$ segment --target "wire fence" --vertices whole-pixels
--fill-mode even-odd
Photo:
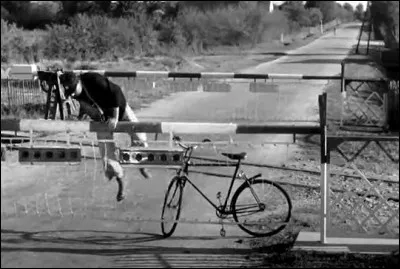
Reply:
[[[286,79],[282,78],[266,79],[245,79],[241,80],[206,78],[182,78],[174,79],[118,77],[109,77],[110,81],[114,82],[122,88],[128,103],[138,114],[139,120],[188,121],[221,122],[235,122],[239,123],[248,122],[318,122],[317,107],[316,99],[310,101],[308,96],[316,95],[321,92],[319,81],[309,81],[300,79]],[[47,93],[40,86],[41,81],[27,80],[2,79],[1,92],[2,115],[9,115],[24,118],[44,118]],[[81,113],[79,104],[69,119],[73,119]],[[307,90],[298,91],[299,84],[303,85]],[[165,105],[173,100],[173,104]],[[301,100],[302,105],[298,106]],[[151,108],[147,109],[151,103]]]
[[[40,85],[38,80],[25,80],[5,78],[6,79],[1,79],[1,105],[8,108],[18,107],[22,107],[31,104],[35,105],[38,104],[45,104],[47,99],[46,93],[41,90]]]

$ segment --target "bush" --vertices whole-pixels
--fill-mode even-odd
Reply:
[[[168,54],[177,54],[178,52],[182,53],[187,51],[187,47],[188,43],[184,35],[183,29],[176,20],[169,20],[166,22],[161,24],[161,28],[160,28],[158,36],[158,40],[160,44],[161,53]]]
[[[397,48],[398,50],[399,38],[399,1],[373,1],[371,5],[371,15],[373,18],[373,25],[376,32],[376,35],[383,38],[387,47],[394,49]]]
[[[237,46],[251,42],[253,45],[263,40],[266,36],[265,34],[267,30],[272,33],[269,37],[279,37],[280,33],[287,28],[287,21],[282,12],[275,12],[271,14],[263,7],[252,5],[242,5],[238,6],[231,6],[210,10],[204,12],[194,8],[185,8],[183,12],[178,16],[179,23],[182,27],[184,36],[188,43],[196,53],[208,48],[221,45],[233,46]]]
[[[135,2],[123,1],[113,9],[113,14],[117,12],[125,15],[119,17],[81,14],[66,18],[68,24],[48,24],[45,31],[27,31],[19,28],[2,20],[2,62],[8,62],[12,60],[20,62],[29,62],[43,60],[60,60],[72,63],[79,61],[115,60],[128,56],[178,55],[190,51],[198,53],[211,48],[221,46],[231,46],[254,45],[260,42],[280,39],[281,33],[296,32],[305,27],[318,25],[322,15],[318,8],[305,9],[299,0],[288,4],[284,11],[277,10],[270,14],[266,6],[255,2],[224,4],[202,10],[194,7],[179,8],[179,13],[172,16],[166,16],[156,12],[138,12],[139,4]],[[74,14],[74,3],[68,10],[69,4],[63,2],[63,13],[68,14]],[[176,5],[172,10],[178,11]]]
[[[41,48],[42,40],[45,32],[37,30],[33,31],[26,31],[19,28],[14,24],[1,19],[1,63],[20,62],[31,63],[37,61],[41,58],[42,54]]]
[[[279,11],[274,11],[274,13],[270,14],[267,15],[269,16],[263,16],[262,24],[262,28],[263,30],[261,34],[261,38],[260,42],[276,40],[280,38],[281,34],[289,31],[289,22],[287,18],[283,12]]]
[[[48,28],[48,34],[46,38],[45,56],[50,59],[61,58],[66,58],[72,61],[83,60],[115,59],[126,55],[141,54],[144,52],[148,52],[154,49],[157,41],[156,36],[149,25],[148,19],[144,17],[118,18],[106,18],[102,16],[95,16],[89,17],[85,15],[78,15],[72,20],[70,26],[62,25],[54,25]]]
[[[301,1],[286,1],[282,8],[286,15],[290,23],[290,27],[291,31],[296,31],[300,29],[302,27],[306,27],[311,25],[310,16],[309,18],[309,13],[305,8]]]
[[[320,25],[320,23],[323,17],[323,15],[320,9],[318,8],[312,8],[308,9],[308,15],[310,19],[310,25],[314,27]]]

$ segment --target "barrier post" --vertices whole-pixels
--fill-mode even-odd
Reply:
[[[390,114],[389,105],[389,101],[388,99],[389,91],[388,91],[384,93],[383,92],[383,97],[384,115],[384,120],[383,127],[385,131],[388,130],[389,130],[389,112]],[[387,89],[389,90],[391,89]]]
[[[321,213],[320,217],[321,217],[320,221],[321,229],[320,239],[321,243],[326,244],[327,242],[327,227],[328,205],[328,198],[327,200],[328,192],[328,157],[327,159],[328,153],[327,136],[326,114],[327,96],[326,92],[319,96],[318,100],[319,102],[320,125],[321,133],[320,140],[321,148],[320,146],[321,152],[321,182],[320,186],[321,196]]]
[[[340,127],[344,126],[343,125],[344,109],[344,104],[346,97],[346,88],[345,71],[345,61],[342,61],[341,64],[341,100],[341,104],[340,121]]]

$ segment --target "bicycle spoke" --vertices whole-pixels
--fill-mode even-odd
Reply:
[[[290,200],[286,192],[278,185],[267,180],[260,179],[242,184],[235,193],[232,199],[232,209],[234,218],[240,228],[250,234],[257,236],[267,236],[275,234],[285,227],[290,218],[291,204]]]
[[[242,216],[240,217],[247,216],[257,213],[261,212],[263,210],[258,209],[256,210],[251,210],[253,211],[248,210],[244,210],[238,211],[236,209],[236,214]]]
[[[248,206],[240,205],[240,209],[236,208],[236,213],[245,212],[251,212],[248,210],[252,209],[256,208],[257,209],[253,212],[257,212],[261,211],[261,210],[258,204],[256,205],[250,205]]]
[[[261,203],[260,200],[254,190],[252,186],[250,185],[252,184],[248,184],[248,188],[249,188],[252,194],[254,199],[256,200],[257,204],[260,204]]]
[[[165,196],[164,204],[161,219],[162,219],[161,226],[164,237],[168,237],[172,235],[178,223],[177,222],[179,218],[181,209],[182,195],[182,188],[179,181],[179,178],[176,177],[171,181]]]
[[[174,193],[172,194],[170,202],[168,203],[168,207],[171,208],[171,207],[173,208],[175,207],[176,209],[177,205],[173,206],[171,206],[171,204],[176,196],[177,189],[179,188],[177,184],[175,187]]]

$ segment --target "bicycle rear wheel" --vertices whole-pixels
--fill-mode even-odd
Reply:
[[[285,228],[291,216],[292,203],[288,194],[280,185],[265,179],[259,179],[243,183],[234,194],[231,203],[231,208],[233,212],[233,216],[238,225],[241,229],[249,234],[257,237],[270,236],[278,233]]]
[[[172,235],[175,230],[178,223],[175,221],[178,221],[180,216],[182,200],[183,186],[180,178],[176,176],[171,181],[166,192],[162,211],[161,220],[161,226],[162,232],[164,237],[168,237]]]

